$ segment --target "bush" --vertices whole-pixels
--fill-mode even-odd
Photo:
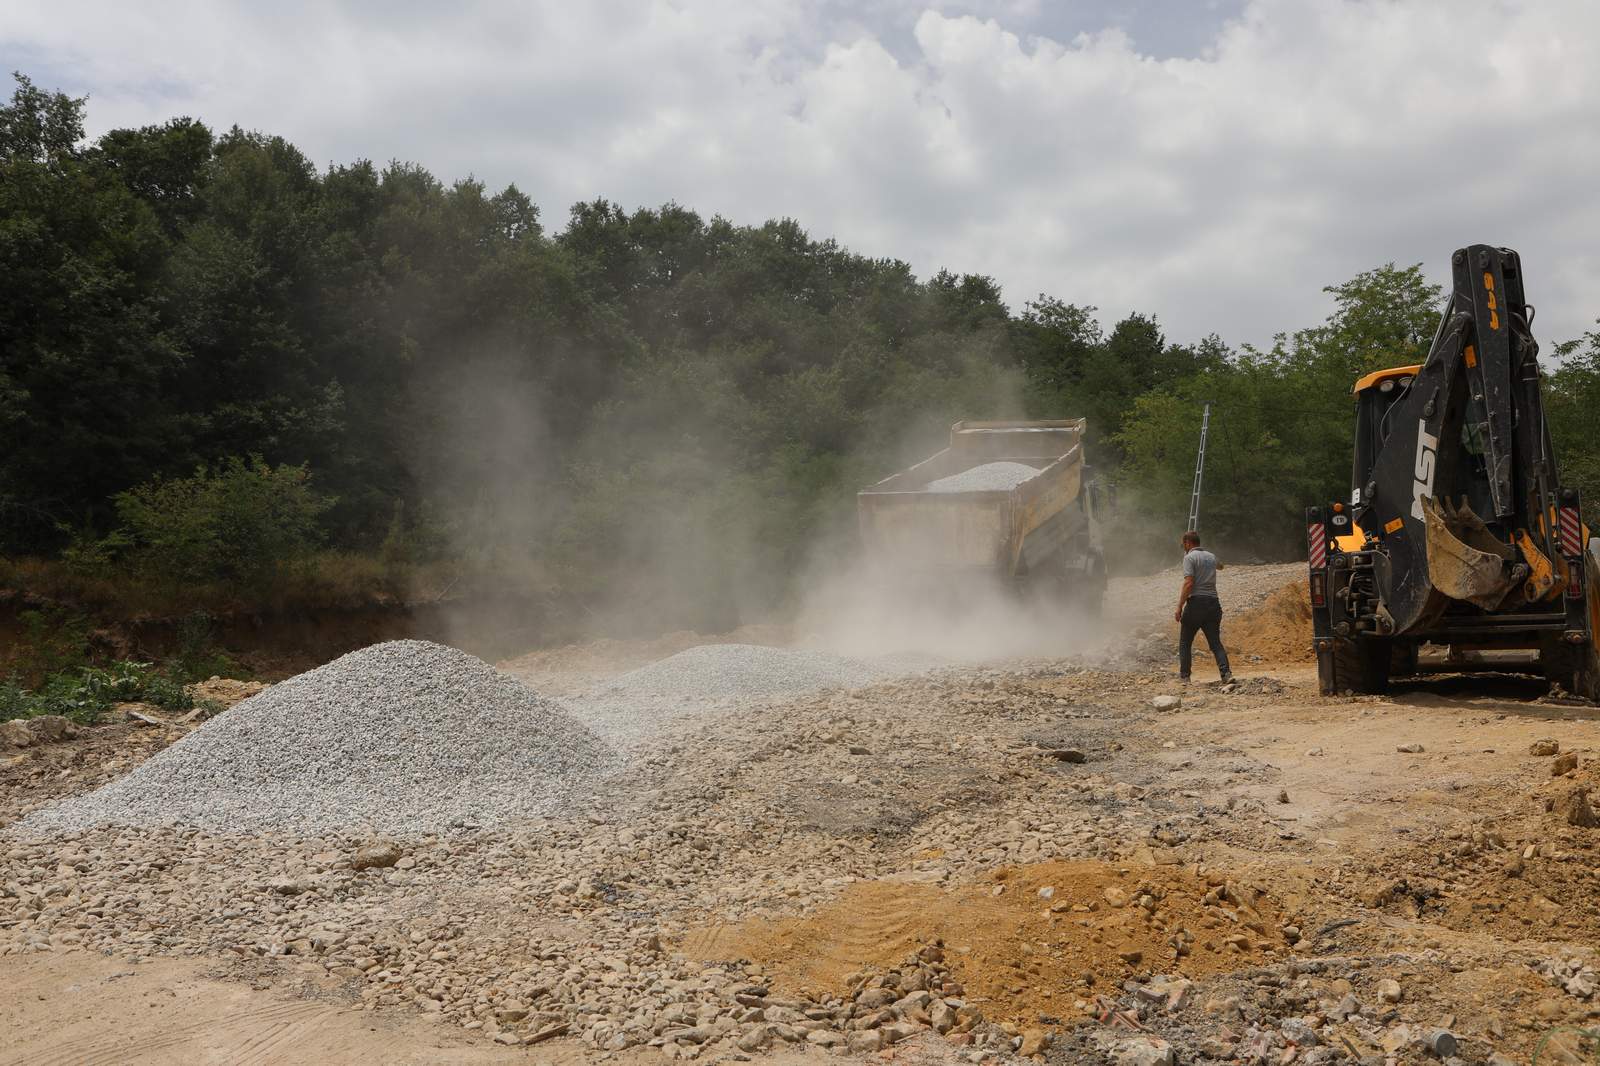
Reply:
[[[91,622],[87,617],[62,607],[52,606],[47,608],[23,611],[18,617],[24,631],[10,659],[10,669],[24,682],[41,683],[50,676],[75,670],[89,663]]]
[[[194,703],[181,684],[156,670],[150,664],[118,660],[105,668],[85,667],[73,672],[52,675],[32,693],[13,681],[0,683],[0,720],[58,714],[84,725],[94,724],[117,702],[148,702],[169,711],[187,710]]]
[[[172,656],[164,664],[168,672],[180,682],[193,682],[216,676],[239,677],[244,673],[238,663],[217,647],[214,617],[202,609],[186,614],[177,626],[177,646]]]
[[[256,456],[247,461],[233,456],[216,469],[200,468],[192,477],[152,481],[116,496],[116,510],[122,528],[114,535],[131,546],[131,562],[142,574],[164,584],[236,583],[259,590],[289,569],[304,563],[319,543],[319,517],[333,501],[313,493],[306,466],[271,466]]]
[[[29,716],[29,693],[14,681],[0,681],[0,722]]]

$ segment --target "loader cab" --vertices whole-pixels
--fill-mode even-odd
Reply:
[[[1422,366],[1410,365],[1372,372],[1359,379],[1352,390],[1358,402],[1352,480],[1352,506],[1359,508],[1374,477],[1373,468],[1386,440],[1395,428],[1389,416],[1394,407],[1406,394]],[[1482,399],[1467,397],[1463,414],[1459,421],[1459,447],[1451,451],[1447,475],[1442,465],[1438,487],[1439,495],[1464,503],[1479,515],[1492,513],[1486,451],[1481,428],[1487,417]]]
[[[1372,477],[1373,466],[1391,429],[1387,416],[1395,404],[1403,395],[1420,369],[1420,365],[1410,365],[1372,372],[1359,379],[1352,388],[1357,404],[1352,481],[1352,506],[1358,506],[1364,502],[1362,498]]]

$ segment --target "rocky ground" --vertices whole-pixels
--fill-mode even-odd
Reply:
[[[1071,658],[952,668],[847,690],[683,708],[578,812],[504,827],[392,838],[355,833],[294,837],[106,827],[41,838],[15,830],[22,814],[118,777],[196,723],[117,724],[1,751],[0,984],[24,993],[0,998],[1,1062],[330,1062],[821,1061],[856,1055],[926,1062],[1307,1063],[1591,1061],[1581,1030],[1600,1026],[1600,831],[1587,797],[1597,779],[1595,709],[1545,701],[1540,682],[1432,679],[1380,697],[1319,698],[1308,666],[1236,654],[1237,685],[1176,688],[1162,650],[1173,579],[1115,582],[1107,613],[1124,634]],[[641,664],[639,648],[615,644],[534,655],[506,665],[545,691],[583,692]],[[1299,568],[1225,569],[1221,592],[1242,632],[1274,628],[1256,609]]]

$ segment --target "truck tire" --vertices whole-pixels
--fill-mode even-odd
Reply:
[[[1098,555],[1090,555],[1087,559],[1080,580],[1081,584],[1072,597],[1075,604],[1084,615],[1092,619],[1097,619],[1102,615],[1104,596],[1107,583],[1107,577],[1103,561]]]
[[[1393,651],[1390,640],[1378,638],[1351,640],[1334,637],[1330,643],[1330,648],[1318,653],[1319,689],[1323,695],[1356,694],[1380,694],[1387,691]]]

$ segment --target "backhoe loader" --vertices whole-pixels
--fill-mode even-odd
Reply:
[[[1443,670],[1518,669],[1540,671],[1559,687],[1588,700],[1600,699],[1600,613],[1600,570],[1576,489],[1561,485],[1545,417],[1537,352],[1518,254],[1508,249],[1475,245],[1454,252],[1452,292],[1424,362],[1367,374],[1354,384],[1357,417],[1350,498],[1306,509],[1310,594],[1320,690],[1325,694],[1385,692],[1391,677],[1413,675],[1426,666]],[[1418,651],[1427,643],[1446,650],[1443,662],[1423,662]]]

